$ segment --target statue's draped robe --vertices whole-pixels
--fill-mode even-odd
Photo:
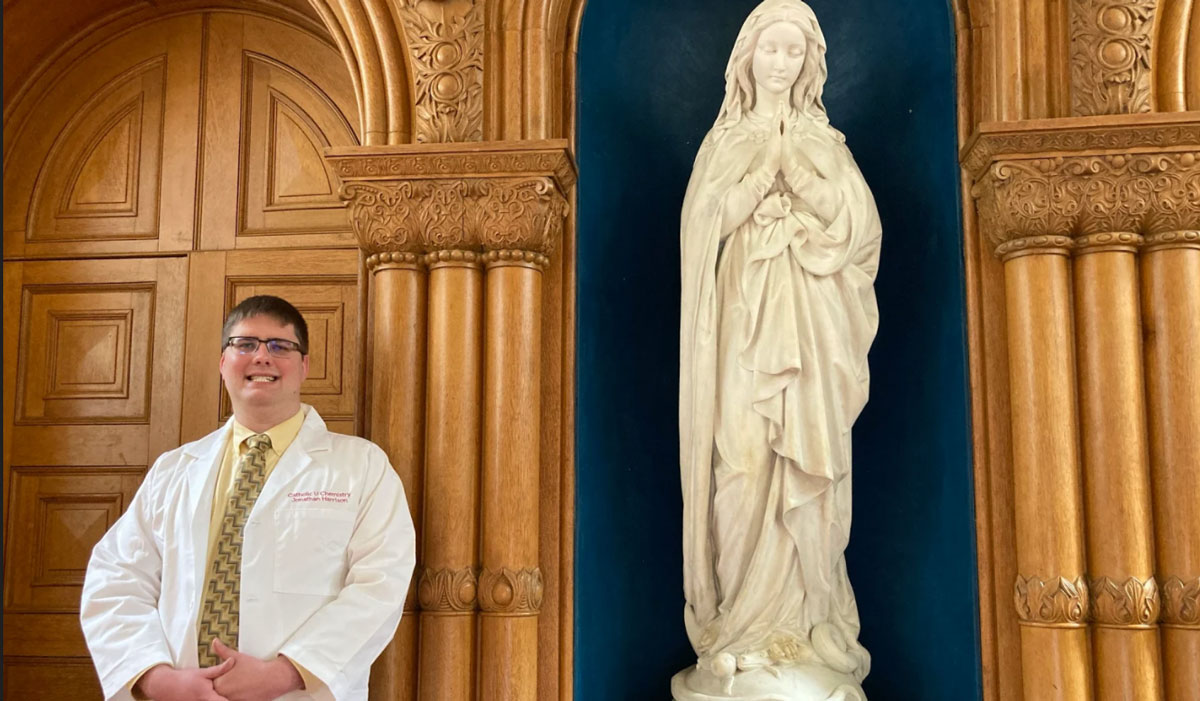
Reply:
[[[819,174],[789,194],[790,212],[779,220],[755,212],[723,239],[721,229],[728,195],[766,144],[768,121],[748,113],[729,128],[714,127],[700,148],[684,203],[681,233],[682,281],[680,428],[684,506],[685,622],[702,663],[723,651],[734,655],[742,668],[810,656],[809,640],[814,624],[829,622],[841,632],[859,679],[866,675],[870,657],[857,641],[859,620],[844,561],[851,516],[851,426],[868,399],[867,352],[879,324],[874,292],[881,228],[874,201],[850,153],[835,130],[797,115],[791,119],[792,144],[815,164]],[[769,192],[789,191],[781,176]]]

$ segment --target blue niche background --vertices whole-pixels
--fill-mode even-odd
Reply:
[[[696,150],[717,114],[723,91],[723,72],[740,25],[758,0],[590,0],[585,11],[579,50],[579,142],[577,483],[575,692],[577,701],[669,700],[669,677],[695,660],[682,625],[681,504],[677,439],[680,208]],[[829,73],[825,101],[832,123],[842,131],[880,205],[884,234],[877,291],[882,322],[871,353],[872,395],[854,430],[854,522],[847,559],[863,622],[862,640],[874,657],[865,688],[871,700],[961,701],[980,697],[976,586],[954,87],[954,43],[950,5],[946,1],[810,0],[827,36]]]

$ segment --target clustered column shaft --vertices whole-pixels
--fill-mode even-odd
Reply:
[[[544,591],[539,559],[542,383],[541,349],[543,273],[567,215],[566,189],[574,183],[574,167],[563,140],[533,142],[411,145],[352,149],[326,154],[343,182],[341,192],[372,271],[372,437],[387,450],[408,491],[420,545],[415,582],[397,638],[373,669],[371,698],[434,701],[535,701],[538,697],[539,618]]]
[[[1200,695],[1200,539],[1200,373],[1200,225],[1200,129],[1183,116],[1181,123],[1143,128],[1131,117],[1124,126],[1069,133],[1031,122],[980,136],[963,159],[973,174],[982,225],[1004,265],[1016,544],[1015,606],[1021,632],[1024,699],[1198,701]],[[1114,143],[1127,144],[1129,153],[1112,154]]]

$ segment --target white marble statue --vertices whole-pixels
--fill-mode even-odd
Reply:
[[[830,125],[821,99],[826,73],[824,38],[812,9],[799,0],[766,0],[749,15],[739,34],[727,68],[725,97],[716,121],[699,149],[683,207],[681,233],[682,277],[680,437],[684,514],[685,624],[699,662],[672,679],[675,701],[716,699],[814,701],[866,699],[859,684],[868,672],[870,656],[858,641],[860,622],[844,559],[851,522],[851,427],[868,397],[867,353],[879,323],[874,289],[882,227],[873,198],[840,133]]]

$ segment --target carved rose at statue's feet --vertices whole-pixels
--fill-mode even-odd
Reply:
[[[681,232],[682,274],[680,413],[681,469],[684,505],[685,622],[698,664],[676,675],[671,684],[676,701],[722,700],[865,701],[860,683],[868,672],[870,656],[858,641],[860,623],[844,559],[851,524],[851,427],[868,398],[867,352],[879,323],[873,287],[878,262],[881,228],[874,200],[839,132],[830,126],[821,98],[826,76],[824,37],[810,8],[798,0],[766,0],[749,15],[738,37],[726,72],[726,94],[717,120],[699,149],[683,207]]]

